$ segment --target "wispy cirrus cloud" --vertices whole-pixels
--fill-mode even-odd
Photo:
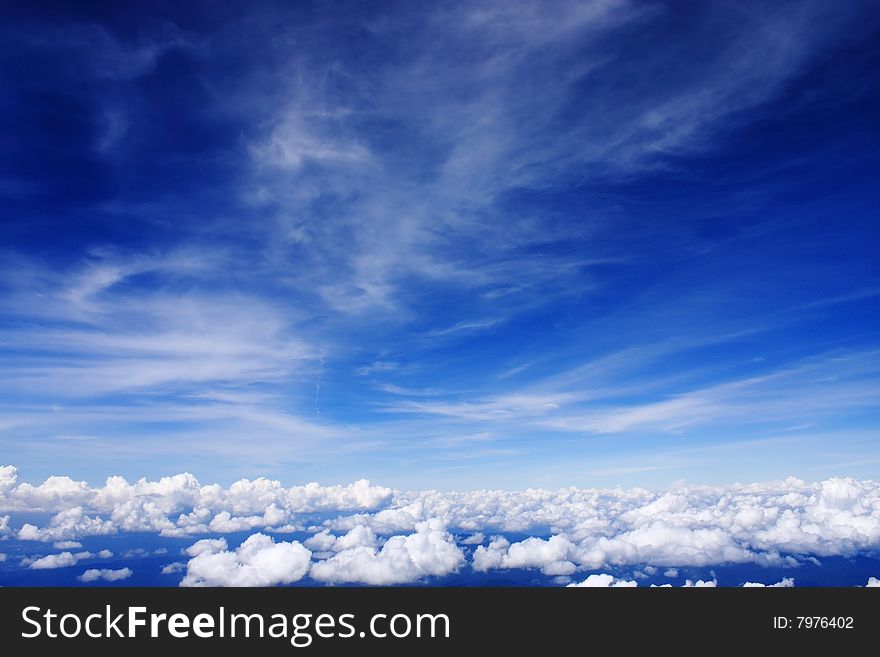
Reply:
[[[530,420],[548,428],[589,433],[622,433],[635,430],[675,431],[693,426],[728,421],[765,423],[839,412],[843,409],[871,409],[879,401],[873,384],[877,373],[877,352],[843,352],[792,364],[766,374],[729,381],[670,395],[668,378],[661,375],[653,382],[649,379],[633,384],[627,378],[618,385],[612,384],[606,371],[601,387],[593,387],[594,379],[589,367],[581,367],[514,392],[466,401],[442,400],[407,401],[387,408],[390,412],[421,413],[474,421],[501,422]],[[643,398],[652,393],[656,401],[632,401],[633,394]],[[636,365],[635,376],[641,378],[640,370]]]
[[[113,393],[224,384],[238,386],[280,379],[297,367],[319,358],[318,349],[295,337],[290,316],[263,299],[234,291],[209,293],[205,288],[213,274],[212,258],[191,253],[155,258],[100,258],[73,272],[54,272],[32,268],[23,280],[9,280],[10,294],[4,305],[8,317],[2,329],[4,349],[4,385],[17,392],[50,392],[59,397],[94,397]],[[143,277],[159,278],[160,285],[143,285]]]

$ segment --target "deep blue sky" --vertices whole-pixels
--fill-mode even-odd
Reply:
[[[100,482],[109,473],[154,477],[188,469],[209,482],[263,474],[291,481],[369,478],[390,486],[451,488],[665,484],[679,479],[707,483],[841,475],[875,479],[880,463],[880,278],[878,202],[880,163],[880,16],[871,2],[607,2],[323,3],[25,3],[5,9],[0,34],[0,220],[0,462],[18,465],[25,480],[59,473]]]

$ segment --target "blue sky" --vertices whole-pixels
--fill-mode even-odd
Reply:
[[[9,12],[0,29],[2,146],[0,165],[0,463],[15,464],[29,481],[58,473],[99,482],[109,474],[156,477],[187,470],[210,482],[265,475],[287,481],[350,481],[363,477],[394,487],[455,489],[625,485],[654,487],[680,480],[717,484],[798,476],[810,481],[835,475],[877,478],[880,372],[878,222],[880,20],[868,2],[668,3],[597,2],[337,3],[31,3]]]

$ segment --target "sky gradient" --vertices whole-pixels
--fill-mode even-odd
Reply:
[[[876,479],[880,463],[880,207],[880,16],[870,2],[603,2],[329,3],[31,3],[8,11],[0,29],[0,145],[0,464],[15,464],[26,481],[62,474],[99,483],[109,474],[153,478],[184,471],[222,483],[263,474],[286,482],[370,480],[403,489],[661,486],[680,480],[708,484],[842,476]]]

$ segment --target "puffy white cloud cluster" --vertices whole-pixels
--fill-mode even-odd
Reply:
[[[384,585],[410,583],[426,577],[445,575],[455,571],[464,563],[464,554],[455,544],[452,536],[438,519],[417,523],[415,532],[407,535],[391,536],[379,549],[374,533],[367,527],[355,527],[345,535],[330,542],[328,534],[320,534],[309,540],[319,539],[335,554],[312,564],[311,577],[316,580],[337,583],[357,582],[374,585]]]
[[[17,483],[17,469],[15,466],[7,465],[5,466],[0,466],[0,496],[6,496],[10,491],[14,489]]]
[[[99,517],[86,515],[82,507],[78,506],[63,510],[54,515],[47,526],[41,528],[26,522],[18,532],[17,537],[21,540],[50,541],[61,542],[72,537],[114,534],[116,532],[116,528],[112,521],[104,520]]]
[[[548,576],[564,578],[576,573],[628,567],[659,568],[672,579],[679,568],[750,562],[768,565],[794,565],[809,556],[854,555],[880,547],[880,483],[839,477],[813,483],[791,478],[775,483],[717,487],[680,485],[666,491],[635,489],[485,490],[467,492],[397,491],[360,481],[346,486],[285,486],[271,479],[240,480],[227,487],[200,484],[190,473],[130,483],[121,477],[109,477],[101,488],[58,475],[36,485],[19,481],[15,467],[0,467],[0,512],[44,511],[54,514],[44,527],[28,524],[12,530],[8,516],[0,516],[0,535],[61,544],[85,536],[150,530],[165,536],[197,536],[242,531],[282,532],[307,529],[313,536],[304,542],[264,544],[268,537],[256,538],[249,548],[229,551],[223,539],[196,542],[203,554],[190,553],[186,583],[253,581],[280,582],[290,573],[273,571],[263,579],[254,573],[281,551],[313,552],[306,566],[312,577],[324,582],[401,583],[453,572],[464,563],[466,551],[472,552],[471,567],[481,572],[499,569],[536,569]],[[211,569],[220,562],[232,564],[231,574],[218,574]],[[450,531],[462,536],[458,547]]]
[[[93,487],[65,476],[53,476],[38,485],[18,481],[17,468],[3,465],[0,469],[0,512],[50,512],[55,514],[45,528],[27,524],[19,530],[17,537],[23,540],[60,541],[85,536],[139,531],[156,532],[166,536],[179,536],[243,531],[258,528],[271,528],[276,531],[290,531],[297,528],[289,522],[293,516],[321,513],[374,511],[391,503],[395,491],[362,480],[349,484],[324,487],[314,483],[286,488],[278,481],[260,478],[253,481],[244,479],[224,488],[216,484],[201,485],[193,475],[185,473],[150,481],[143,479],[131,484],[121,476],[110,476],[102,487]],[[8,516],[0,516],[0,537],[8,533]]]
[[[481,545],[485,540],[485,535],[481,532],[477,532],[459,541],[463,545]]]
[[[489,544],[475,549],[472,566],[481,571],[499,568],[536,568],[549,575],[566,575],[576,570],[596,570],[607,567],[646,564],[674,571],[677,567],[752,562],[767,565],[795,565],[798,560],[791,555],[850,555],[875,549],[880,545],[880,483],[837,478],[811,484],[791,478],[772,484],[724,487],[682,486],[672,490],[653,492],[641,489],[584,489],[501,491],[399,493],[395,498],[398,507],[356,517],[341,517],[324,524],[331,528],[345,528],[355,521],[383,532],[393,525],[406,525],[437,516],[452,528],[470,532],[496,532]],[[502,534],[511,532],[550,535],[550,539],[534,537],[510,543]]]
[[[571,575],[578,567],[568,559],[574,552],[576,548],[574,543],[560,535],[555,535],[546,540],[534,536],[513,544],[503,537],[498,537],[492,540],[487,547],[480,546],[475,550],[473,558],[473,568],[477,571],[485,571],[495,568],[505,569],[522,568],[539,568],[545,575]]]
[[[638,586],[637,581],[633,580],[619,579],[609,574],[602,573],[600,574],[593,574],[589,576],[584,580],[580,582],[567,584],[567,588],[598,588],[621,587],[629,588]],[[701,580],[693,581],[689,579],[680,587],[687,588],[701,588],[705,587],[712,588],[717,587],[717,580],[711,580],[707,581]],[[781,582],[771,586],[793,586],[793,579],[787,578]],[[671,584],[664,584],[659,587],[671,587]],[[763,587],[763,584],[751,584],[751,586],[756,586]],[[658,587],[652,583],[651,588]]]
[[[872,588],[876,587],[880,588],[880,579],[873,577],[869,577],[865,587]]]
[[[26,566],[32,569],[52,569],[66,567],[74,565],[79,561],[86,559],[95,558],[107,559],[113,556],[111,550],[100,550],[97,554],[87,551],[74,552],[66,551],[41,557],[26,557],[21,560],[21,565]]]
[[[788,588],[794,586],[794,579],[790,577],[784,578],[780,581],[776,583],[768,585],[761,583],[747,582],[743,584],[743,587],[749,587],[762,588],[766,587],[777,588]]]
[[[717,587],[717,580],[713,579],[708,581],[700,580],[695,581],[688,579],[680,586],[683,588],[713,588]],[[672,587],[672,584],[667,583],[667,584],[660,585],[659,588],[663,588]],[[651,588],[659,587],[655,584],[651,584]]]
[[[597,588],[620,587],[638,587],[637,581],[627,580],[620,580],[608,574],[592,574],[584,580],[578,583],[572,583],[567,585],[568,588]]]
[[[249,537],[235,551],[229,551],[225,540],[201,540],[186,550],[192,558],[188,561],[186,574],[180,586],[269,586],[295,583],[307,574],[311,561],[311,552],[297,541],[277,543],[270,537],[260,532]]]
[[[203,539],[198,541],[184,551],[191,557],[196,557],[203,553],[217,553],[225,551],[228,547],[225,539],[219,538],[221,539]]]
[[[13,535],[13,531],[9,527],[10,516],[4,515],[0,517],[0,540],[7,540]]]
[[[72,553],[68,551],[58,553],[32,559],[27,559],[22,560],[22,565],[28,565],[28,567],[35,570],[42,569],[55,569],[74,565],[80,560],[91,557],[91,553],[87,552]]]
[[[454,538],[437,519],[418,523],[413,534],[393,536],[384,541],[369,527],[359,524],[343,535],[336,536],[325,530],[314,534],[303,545],[296,541],[276,543],[269,537],[260,533],[250,536],[234,551],[229,550],[225,539],[202,539],[185,550],[190,559],[187,564],[169,564],[161,571],[166,574],[186,570],[181,586],[267,586],[297,582],[308,573],[313,579],[329,583],[359,583],[378,585],[411,583],[430,576],[442,576],[458,570],[465,562],[463,551],[455,545]]]
[[[101,580],[111,582],[130,578],[133,572],[129,567],[119,569],[89,569],[77,578],[80,582],[88,583]]]

